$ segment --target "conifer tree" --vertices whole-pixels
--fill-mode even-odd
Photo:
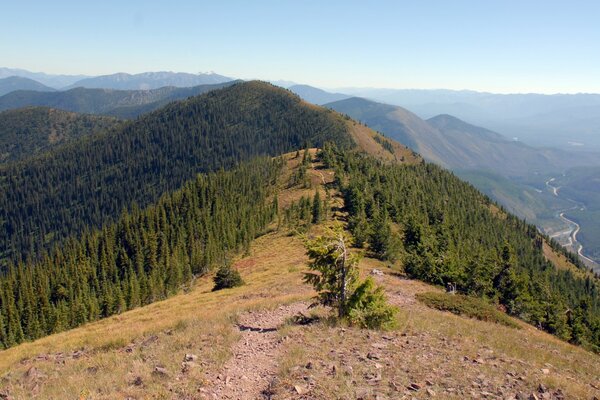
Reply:
[[[319,190],[316,190],[313,198],[312,209],[312,223],[316,224],[320,223],[323,219],[324,218],[323,205],[320,197]]]

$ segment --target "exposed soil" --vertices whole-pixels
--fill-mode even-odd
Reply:
[[[278,371],[278,354],[284,340],[278,333],[278,329],[290,318],[307,310],[308,304],[300,302],[288,305],[280,306],[273,310],[250,311],[240,315],[237,326],[241,334],[241,338],[232,349],[232,356],[217,376],[206,377],[213,385],[202,390],[204,398],[223,399],[271,399],[271,389]]]

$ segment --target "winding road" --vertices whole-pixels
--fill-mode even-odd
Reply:
[[[552,238],[568,235],[568,243],[564,244],[563,247],[570,247],[584,260],[594,265],[598,264],[596,262],[583,254],[583,245],[579,242],[577,242],[577,235],[580,230],[580,225],[576,222],[566,217],[565,213],[571,210],[580,209],[585,211],[585,206],[571,199],[565,198],[570,202],[575,204],[573,207],[563,210],[558,213],[559,218],[563,220],[569,227],[569,229],[555,233],[550,236]],[[560,187],[551,184],[557,179],[552,178],[546,181],[546,186],[550,189],[555,196],[559,196]]]

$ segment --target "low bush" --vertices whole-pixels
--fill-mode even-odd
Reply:
[[[429,307],[455,314],[469,317],[484,321],[492,322],[515,328],[520,328],[520,326],[508,316],[497,309],[491,304],[482,299],[458,294],[452,295],[452,294],[437,292],[428,292],[415,295],[417,299]]]
[[[398,310],[397,307],[388,304],[382,287],[376,286],[372,278],[368,277],[354,291],[348,302],[348,319],[352,325],[370,329],[391,329],[397,324],[396,315]]]

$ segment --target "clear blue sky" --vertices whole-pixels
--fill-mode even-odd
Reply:
[[[238,78],[283,79],[325,87],[368,86],[372,87],[473,89],[497,92],[600,92],[600,1],[506,0],[331,1],[327,0],[263,1],[153,1],[105,0],[51,1],[1,0],[0,5],[0,65],[50,73],[97,74],[166,70],[190,72],[212,71]]]

